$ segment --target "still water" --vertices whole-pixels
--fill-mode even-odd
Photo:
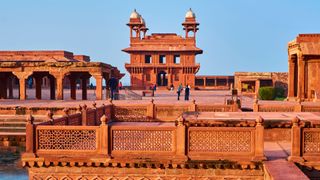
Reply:
[[[21,167],[20,160],[20,153],[18,152],[13,152],[9,150],[0,150],[0,180],[27,180],[28,178],[27,170]]]

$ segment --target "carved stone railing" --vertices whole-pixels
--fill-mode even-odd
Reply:
[[[290,161],[297,162],[303,165],[308,165],[306,166],[318,168],[320,165],[319,160],[320,162],[320,126],[319,122],[316,121],[306,122],[301,121],[299,117],[296,117],[292,119],[291,140],[292,138],[291,149],[291,154],[289,158],[288,158]]]
[[[257,100],[256,99],[253,105],[253,111],[256,112],[320,112],[320,106],[318,103],[310,104],[304,104],[300,102],[294,103],[278,104],[275,102],[274,102],[271,104],[259,104]]]
[[[265,159],[263,152],[264,147],[263,134],[264,128],[262,124],[263,120],[260,116],[255,120],[245,120],[246,123],[223,120],[217,123],[213,120],[201,121],[184,119],[184,116],[180,116],[175,122],[116,122],[108,121],[107,117],[104,115],[100,118],[101,122],[100,126],[84,126],[34,125],[32,116],[30,116],[27,123],[26,152],[22,158],[23,164],[30,166],[45,166],[65,164],[75,165],[98,166],[111,163],[117,166],[126,166],[127,163],[151,163],[150,166],[160,163],[166,164],[166,166],[183,167],[190,161],[218,161],[222,160],[233,161],[238,161],[244,163],[244,168],[251,164],[254,169],[258,163]]]

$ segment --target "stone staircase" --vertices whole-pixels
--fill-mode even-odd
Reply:
[[[126,88],[123,92],[125,93],[119,93],[118,95],[118,99],[121,100],[142,100],[142,96],[138,94],[131,90],[127,89]]]

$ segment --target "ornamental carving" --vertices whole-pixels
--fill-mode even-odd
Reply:
[[[320,131],[305,131],[304,134],[304,153],[320,153]]]
[[[70,130],[48,129],[41,129],[39,130],[38,131],[38,149],[41,150],[96,150],[96,138],[97,140],[96,134],[96,130]]]
[[[193,131],[195,130],[190,130],[189,137],[189,151],[192,152],[251,152],[252,146],[251,148],[252,139],[251,135],[251,131],[243,131],[227,130],[229,131],[221,130],[205,130],[199,131],[201,130]]]
[[[150,119],[147,115],[146,117],[147,111],[147,107],[124,107],[114,106],[114,117],[116,121],[132,121],[137,122],[146,121],[150,121]]]
[[[113,144],[112,148],[113,150],[122,151],[173,151],[173,131],[167,130],[113,130],[112,133],[112,138]]]

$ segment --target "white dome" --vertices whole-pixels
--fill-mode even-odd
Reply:
[[[136,9],[133,9],[135,10],[131,13],[130,18],[140,18],[140,15],[137,11],[136,13]]]
[[[196,17],[195,14],[191,9],[191,7],[186,14],[185,17],[186,18],[195,18]]]

